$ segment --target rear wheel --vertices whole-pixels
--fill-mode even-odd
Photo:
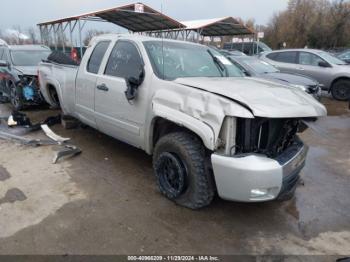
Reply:
[[[13,84],[11,86],[11,91],[10,100],[12,105],[15,110],[19,111],[23,109],[24,107],[24,103],[23,99],[22,90],[21,88]]]
[[[331,93],[334,99],[341,101],[345,101],[350,99],[350,80],[339,80],[333,84],[331,91]]]
[[[205,164],[206,160],[204,147],[200,139],[190,134],[183,132],[169,134],[161,138],[158,142],[156,146],[153,158],[153,163],[158,185],[161,192],[169,199],[182,206],[193,209],[197,209],[207,206],[212,202],[215,192],[215,187],[211,175],[207,169]]]

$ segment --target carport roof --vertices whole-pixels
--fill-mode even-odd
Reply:
[[[75,16],[68,17],[61,19],[50,21],[44,22],[37,25],[40,26],[44,26],[51,25],[68,22],[79,20],[102,21],[110,22],[134,32],[142,32],[160,30],[175,29],[184,28],[185,26],[181,23],[155,10],[148,6],[141,3],[137,3],[108,9],[101,10],[96,12],[87,13]]]
[[[238,35],[243,35],[254,34],[254,31],[243,25],[239,21],[232,17],[225,17],[221,18],[213,18],[215,19],[198,20],[186,21],[180,22],[186,26],[186,30],[201,30],[200,34],[204,36],[215,36]]]

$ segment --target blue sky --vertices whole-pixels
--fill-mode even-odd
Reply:
[[[178,20],[190,20],[212,18],[227,16],[240,17],[244,19],[253,18],[260,24],[265,24],[274,13],[286,8],[288,0],[144,0],[143,3],[149,5],[155,9],[160,10],[162,5],[164,13]],[[6,0],[1,3],[0,28],[5,29],[10,28],[15,25],[19,25],[24,30],[35,25],[40,22],[97,10],[131,3],[135,1],[113,0]],[[105,28],[110,31],[110,26]]]

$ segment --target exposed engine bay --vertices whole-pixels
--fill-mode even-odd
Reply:
[[[297,133],[303,132],[307,128],[303,122],[299,119],[294,118],[290,119],[275,119],[263,118],[247,119],[239,118],[237,121],[236,154],[255,153],[263,154],[271,158],[275,158],[283,152],[297,141]]]
[[[43,98],[40,92],[39,85],[38,77],[36,76],[29,76],[23,75],[25,76],[20,76],[20,80],[16,83],[18,92],[19,90],[18,98],[22,103],[31,105],[32,104],[40,104],[43,102]]]

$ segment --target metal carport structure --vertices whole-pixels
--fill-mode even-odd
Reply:
[[[197,34],[197,42],[200,36],[205,37],[209,37],[236,36],[240,36],[255,35],[254,31],[242,24],[236,19],[232,17],[223,17],[221,18],[217,18],[200,20],[184,21],[180,22],[186,27],[180,30],[176,29],[170,30],[163,30],[156,32],[150,32],[151,35],[157,36],[162,33],[167,37],[173,38],[177,39],[180,35],[184,40],[188,40],[189,35],[194,32]]]
[[[82,31],[87,21],[100,22],[109,22],[125,28],[131,32],[136,33],[169,30],[182,30],[186,27],[181,23],[155,10],[148,6],[141,3],[135,3],[127,5],[79,15],[51,21],[44,22],[38,24],[42,41],[42,43],[49,44],[52,33],[55,47],[57,50],[58,41],[59,37],[65,36],[66,31],[69,31],[70,40],[73,47],[73,34],[76,28],[77,29],[79,38],[81,56],[83,52],[82,49],[83,46],[82,41]],[[65,49],[65,41],[62,41],[63,48]]]

